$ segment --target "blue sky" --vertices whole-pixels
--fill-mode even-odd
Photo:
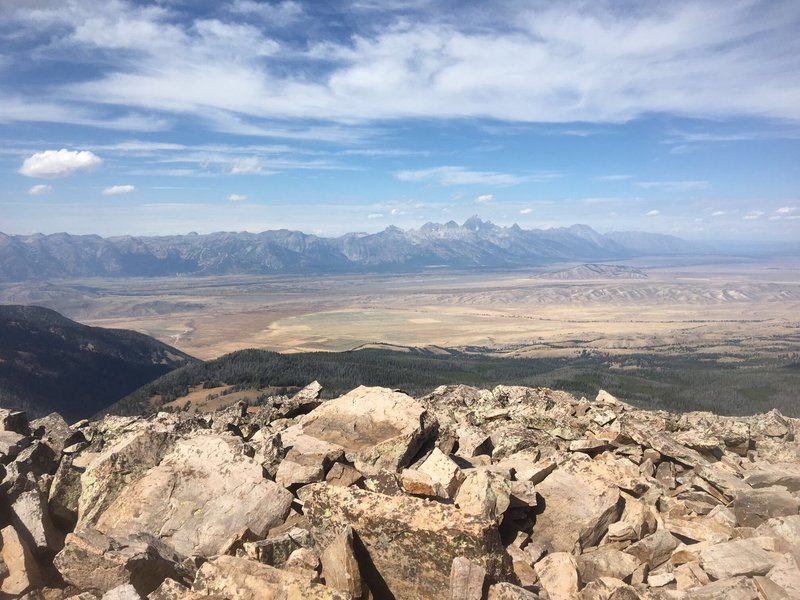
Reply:
[[[800,240],[800,3],[792,0],[706,2],[576,1],[510,1],[344,0],[335,3],[257,0],[132,2],[120,0],[0,0],[0,232],[21,233],[159,234],[289,228],[328,235],[465,219],[474,213],[499,224],[544,227],[586,223],[600,230],[633,229],[671,233],[690,238]]]

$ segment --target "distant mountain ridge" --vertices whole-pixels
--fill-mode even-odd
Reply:
[[[428,223],[418,229],[402,230],[393,226],[375,234],[351,233],[335,238],[326,238],[285,229],[253,233],[220,233],[148,237],[127,236],[104,238],[96,235],[38,234],[24,236],[0,234],[0,279],[11,281],[60,277],[102,277],[297,273],[325,273],[371,271],[413,271],[434,267],[467,268],[509,268],[544,265],[561,262],[590,262],[623,259],[652,254],[687,254],[698,250],[696,245],[676,237],[636,232],[620,232],[604,235],[585,225],[539,230],[524,230],[516,224],[505,228],[473,216],[461,225],[451,221],[444,224]]]
[[[70,421],[88,417],[149,382],[179,367],[198,362],[194,358],[149,336],[133,331],[90,327],[71,320],[52,310],[36,306],[0,305],[0,407],[25,410],[30,417],[40,417],[56,410]]]
[[[571,280],[594,279],[643,279],[649,277],[645,272],[637,268],[627,266],[606,264],[582,264],[566,269],[542,274],[540,277],[547,279]]]

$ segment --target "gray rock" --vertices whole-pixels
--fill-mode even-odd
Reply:
[[[486,570],[480,565],[463,557],[456,557],[453,561],[450,573],[450,600],[482,600],[486,581]]]
[[[779,517],[797,515],[800,508],[800,501],[784,488],[780,487],[770,487],[766,488],[742,490],[736,494],[733,505],[733,509],[737,519],[737,524],[741,527],[756,527],[773,517]]]
[[[147,536],[139,536],[120,539],[109,537],[91,528],[67,536],[64,547],[55,558],[54,564],[66,582],[82,590],[95,590],[105,592],[125,584],[131,584],[141,596],[145,596],[156,589],[166,578],[181,579],[176,569],[176,556],[170,555],[169,550],[156,540]]]

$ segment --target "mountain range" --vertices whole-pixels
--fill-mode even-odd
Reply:
[[[393,226],[375,234],[355,233],[329,238],[283,229],[258,233],[228,232],[149,237],[54,234],[14,235],[0,234],[0,280],[15,281],[61,277],[103,277],[296,273],[317,273],[393,271],[406,272],[435,267],[464,268],[517,268],[573,261],[588,262],[633,258],[638,256],[691,254],[699,251],[698,245],[673,236],[636,232],[616,232],[601,234],[584,224],[563,228],[525,230],[517,225],[504,227],[473,217],[460,225],[452,221],[444,224],[428,223],[417,229],[402,230]]]

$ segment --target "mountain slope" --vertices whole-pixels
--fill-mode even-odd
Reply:
[[[325,238],[288,230],[153,237],[123,237],[75,236],[64,233],[49,235],[11,236],[0,233],[0,278],[7,281],[64,277],[101,277],[296,273],[322,273],[374,271],[415,271],[430,267],[473,268],[514,268],[568,261],[593,262],[629,258],[656,251],[677,254],[692,252],[694,247],[679,238],[644,233],[603,235],[584,225],[542,230],[525,230],[516,225],[504,228],[472,216],[462,226],[452,221],[445,224],[428,223],[419,228],[404,231],[393,226],[375,234],[349,234],[335,238]]]
[[[34,306],[0,305],[0,407],[19,408],[34,417],[57,411],[70,421],[88,417],[143,385],[178,367],[195,362],[193,358],[148,336],[132,331],[90,327],[74,322],[51,310]]]
[[[542,274],[541,277],[546,279],[573,280],[612,279],[641,279],[649,277],[645,272],[637,268],[619,265],[601,264],[584,264],[566,269]]]

